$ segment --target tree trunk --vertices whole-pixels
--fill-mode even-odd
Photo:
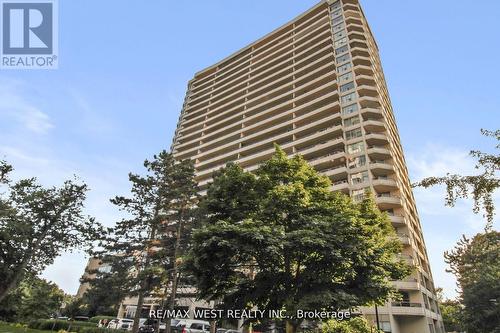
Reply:
[[[177,260],[179,255],[182,229],[183,225],[182,225],[185,206],[181,208],[179,219],[179,224],[177,232],[174,253],[173,273],[172,288],[171,293],[169,301],[168,310],[174,310],[175,304],[175,297],[176,297],[179,274],[178,272],[179,268],[178,262]],[[171,328],[170,326],[171,322],[171,318],[167,318],[166,322],[166,326],[165,333],[171,333]]]
[[[41,231],[40,235],[37,236],[38,240],[34,244],[30,244],[30,249],[23,258],[20,265],[17,268],[15,272],[11,281],[7,283],[5,287],[0,287],[0,302],[6,297],[11,290],[15,289],[24,276],[24,272],[30,262],[33,258],[34,253],[38,250],[42,241],[46,236],[48,231],[48,227],[44,226]]]
[[[286,333],[294,333],[296,332],[296,328],[297,328],[295,324],[294,326],[294,323],[289,320],[287,320],[286,323]]]
[[[144,302],[144,292],[142,289],[138,296],[138,298],[136,310],[134,317],[134,319],[132,331],[133,333],[137,333],[139,328],[139,321],[142,313],[142,309]]]
[[[0,303],[7,296],[10,291],[16,288],[22,278],[24,274],[22,272],[23,269],[17,271],[11,281],[7,283],[5,287],[0,288]]]
[[[140,317],[142,313],[142,309],[144,302],[144,295],[149,285],[149,276],[146,276],[141,282],[140,289],[138,297],[137,305],[132,329],[132,333],[138,333]],[[149,252],[150,248],[150,244],[146,248],[146,257],[144,265],[145,269],[149,266],[150,260],[150,254]],[[150,241],[156,237],[156,228],[152,227],[149,238]],[[155,219],[157,215],[157,212],[155,212]]]

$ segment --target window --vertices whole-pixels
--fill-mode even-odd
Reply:
[[[345,45],[341,47],[336,49],[335,52],[337,55],[348,51],[348,47],[349,46]]]
[[[344,115],[356,112],[357,110],[358,112],[358,105],[356,104],[351,104],[353,105],[349,105],[342,108],[342,114]]]
[[[347,151],[349,154],[353,154],[357,153],[364,152],[364,143],[362,142],[356,142],[358,143],[349,144],[347,147]]]
[[[340,1],[338,1],[334,2],[334,3],[330,5],[330,9],[333,11],[338,9],[342,6],[341,5]]]
[[[333,32],[337,32],[343,29],[344,29],[344,23],[339,23],[341,24],[336,25],[332,28]]]
[[[347,63],[338,67],[337,68],[338,73],[341,74],[346,72],[349,71],[352,67],[351,63]]]
[[[344,37],[334,42],[334,47],[338,48],[339,47],[343,45],[347,44],[347,37]]]
[[[351,183],[354,184],[358,184],[363,183],[368,181],[369,179],[368,171],[365,171],[351,175]]]
[[[339,57],[337,57],[336,62],[338,63],[342,63],[347,61],[350,60],[350,54],[345,54]]]
[[[391,333],[392,331],[391,325],[389,321],[380,321],[380,328],[386,333]]]
[[[353,190],[352,192],[352,196],[354,201],[358,202],[363,200],[365,196],[365,193],[366,189],[361,189],[357,190]]]
[[[341,86],[340,87],[340,92],[344,92],[354,89],[355,85],[354,87],[354,82],[350,82]]]
[[[344,17],[340,16],[338,17],[337,17],[332,20],[333,24],[337,24],[338,23],[343,22],[343,18]]]
[[[346,138],[346,140],[348,140],[360,137],[362,136],[362,133],[361,128],[357,128],[357,129],[350,130],[345,132]]]
[[[339,77],[338,81],[340,82],[338,83],[342,83],[347,82],[352,80],[353,78],[352,72],[348,72],[350,73],[347,73]]]
[[[341,38],[346,36],[346,34],[345,30],[342,30],[336,33],[334,33],[334,40],[337,40]]]
[[[359,116],[356,115],[356,116],[349,118],[345,119],[344,122],[344,126],[349,127],[347,126],[352,126],[360,123],[360,119]]]
[[[349,168],[352,169],[364,166],[365,164],[366,166],[366,157],[364,154],[353,159],[349,162]]]
[[[342,10],[340,9],[333,11],[331,15],[333,16],[331,17],[336,17],[342,14]]]
[[[341,97],[341,103],[344,104],[348,103],[353,102],[356,97],[356,93],[354,92],[347,95]]]
[[[197,323],[192,323],[190,327],[190,329],[201,330],[203,330],[203,324]]]

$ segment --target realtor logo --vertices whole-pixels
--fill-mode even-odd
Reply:
[[[57,68],[58,51],[57,38],[57,13],[56,2],[53,0],[39,0],[35,1],[25,0],[0,0],[1,34],[1,59],[0,68],[5,69],[52,69]]]

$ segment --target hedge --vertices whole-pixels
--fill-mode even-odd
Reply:
[[[42,319],[38,320],[33,320],[28,323],[28,327],[33,329],[58,331],[62,330],[79,333],[116,333],[116,330],[114,330],[103,328],[98,328],[95,323],[89,322],[70,321],[62,320],[49,320]]]
[[[116,317],[111,316],[107,316],[101,315],[103,316],[95,316],[90,318],[89,321],[90,322],[95,323],[97,324],[100,320],[107,319],[109,323],[109,321],[116,318]]]

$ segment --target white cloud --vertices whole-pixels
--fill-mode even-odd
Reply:
[[[6,123],[11,121],[16,122],[21,125],[24,129],[37,134],[47,134],[54,126],[49,116],[25,98],[23,91],[24,84],[19,81],[2,79],[4,80],[0,80],[0,119]]]

